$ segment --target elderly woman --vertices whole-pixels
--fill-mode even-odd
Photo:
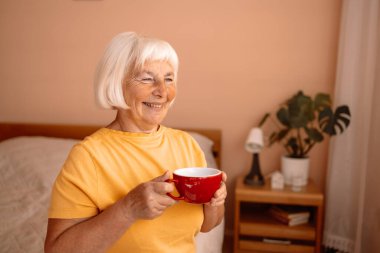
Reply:
[[[102,107],[115,109],[117,113],[115,120],[106,127],[99,130],[73,147],[53,187],[47,234],[45,245],[45,252],[132,252],[153,252],[178,253],[195,252],[194,237],[199,231],[207,232],[220,223],[224,215],[224,204],[227,193],[225,183],[227,175],[223,174],[223,182],[210,202],[202,205],[190,204],[183,201],[176,202],[166,194],[174,190],[174,186],[164,181],[170,178],[173,170],[184,167],[207,167],[204,155],[195,140],[187,133],[160,125],[167,113],[175,98],[177,87],[178,58],[174,50],[167,42],[151,38],[141,37],[131,31],[117,35],[111,42],[98,66],[95,82],[97,99]]]

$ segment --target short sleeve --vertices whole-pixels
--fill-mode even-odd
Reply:
[[[96,170],[91,156],[88,151],[80,144],[74,146],[63,166],[61,171],[55,181],[52,191],[51,202],[49,210],[49,218],[82,218],[94,216],[99,213],[98,204],[98,187]]]

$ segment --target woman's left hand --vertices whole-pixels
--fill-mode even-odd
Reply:
[[[215,207],[219,206],[224,205],[226,197],[227,197],[227,192],[226,185],[227,177],[226,173],[222,172],[222,181],[220,187],[215,193],[213,197],[210,202],[205,205],[207,205]]]

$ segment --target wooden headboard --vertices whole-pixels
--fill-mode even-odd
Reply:
[[[0,123],[0,141],[19,136],[39,136],[54,137],[63,138],[82,139],[87,136],[98,130],[102,126],[78,125],[66,125],[44,124],[13,123]],[[215,158],[217,164],[220,169],[221,167],[221,130],[211,129],[181,129],[183,130],[196,132],[205,136],[212,140],[214,143],[213,150],[213,154]]]

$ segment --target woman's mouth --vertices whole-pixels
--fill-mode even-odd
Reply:
[[[151,108],[155,108],[159,109],[162,108],[163,104],[161,103],[153,103],[143,102],[143,104]]]

